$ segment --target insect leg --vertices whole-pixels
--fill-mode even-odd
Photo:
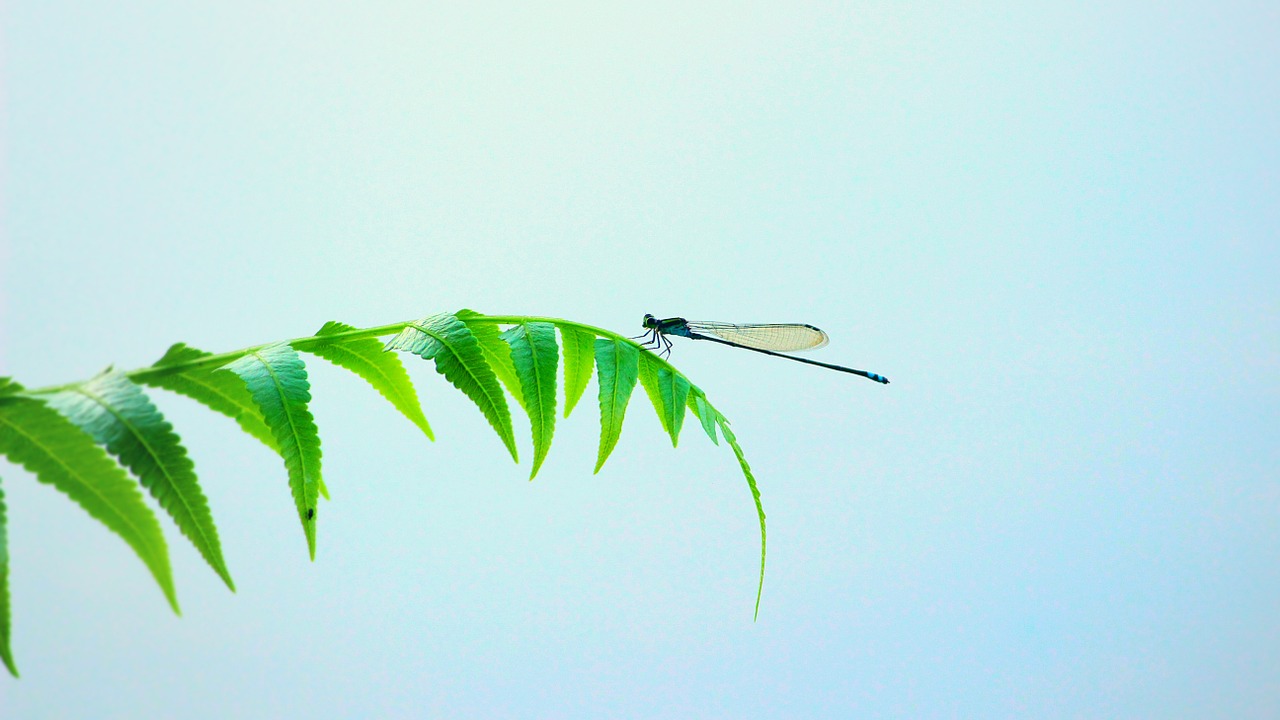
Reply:
[[[669,357],[671,352],[672,347],[672,343],[666,335],[662,335],[661,339],[664,346],[660,354],[666,357]]]

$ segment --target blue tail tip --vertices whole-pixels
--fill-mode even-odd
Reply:
[[[885,377],[878,374],[870,373],[871,379],[872,379],[883,384],[889,384],[890,381]]]

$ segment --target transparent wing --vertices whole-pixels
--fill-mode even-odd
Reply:
[[[713,335],[729,342],[752,348],[781,352],[805,351],[822,347],[828,343],[829,339],[826,333],[812,325],[796,323],[788,324],[738,324],[704,321],[688,321],[687,326],[693,333]]]

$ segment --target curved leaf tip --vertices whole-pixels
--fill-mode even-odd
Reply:
[[[766,520],[757,483],[746,459],[743,451],[730,427],[726,418],[716,412],[718,426],[727,443],[731,446],[749,486],[757,510],[760,528],[761,551],[760,570],[756,602],[753,619],[758,619],[759,608],[762,594],[765,571],[767,542]]]
[[[19,675],[11,648],[11,623],[10,598],[8,586],[9,564],[7,541],[7,509],[5,504],[3,490],[0,488],[0,659],[13,677],[17,678]]]

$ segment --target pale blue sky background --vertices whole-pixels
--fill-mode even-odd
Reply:
[[[1033,717],[1272,718],[1280,714],[1280,245],[1279,241],[1280,14],[1275,3],[656,3],[634,4],[223,3],[197,10],[168,3],[8,2],[2,11],[4,162],[0,372],[33,387],[151,363],[175,340],[219,351],[313,332],[329,319],[370,326],[452,309],[554,315],[637,333],[643,312],[705,319],[813,322],[834,338],[816,357],[886,373],[892,386],[703,344],[680,343],[673,359],[732,419],[760,481],[770,525],[770,563],[759,623],[751,623],[758,556],[755,513],[732,456],[690,428],[674,452],[639,394],[617,451],[600,476],[591,476],[598,421],[590,398],[559,431],[538,480],[510,463],[480,414],[423,363],[410,365],[439,441],[431,445],[358,379],[310,360],[328,487],[316,563],[308,563],[280,461],[222,417],[156,391],[196,461],[240,592],[229,594],[180,535],[167,528],[185,616],[176,619],[130,549],[50,487],[0,461],[10,518],[15,648],[23,680],[0,679],[3,718],[86,717]]]

